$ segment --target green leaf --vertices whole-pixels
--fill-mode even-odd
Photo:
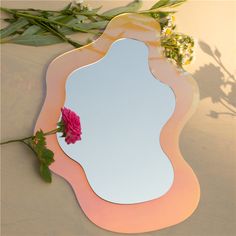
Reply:
[[[65,11],[69,10],[72,5],[72,2],[71,2],[61,11]]]
[[[185,0],[160,0],[149,9],[151,10],[158,9],[164,7],[174,7],[178,6],[183,3],[187,1]]]
[[[54,157],[54,153],[50,150],[46,148],[45,147],[42,151],[41,156],[40,158],[42,163],[46,164],[44,165],[49,165],[54,162],[54,158],[52,157]]]
[[[36,25],[33,25],[29,27],[20,35],[22,36],[29,35],[33,35],[37,33],[41,28],[40,27]]]
[[[82,29],[88,29],[86,30],[95,29],[101,29],[105,28],[105,27],[109,21],[102,21],[86,23],[82,23],[80,22],[88,18],[85,16],[79,16],[75,18],[73,18],[69,21],[65,23],[67,24],[65,25],[73,27],[78,27]],[[62,27],[57,30],[63,34],[67,35],[72,34],[76,32],[76,30],[73,30],[67,27]]]
[[[44,181],[48,182],[49,183],[53,182],[52,181],[52,177],[51,172],[48,166],[42,163],[40,163],[40,169],[39,167],[40,174]]]
[[[44,10],[42,11],[41,12],[41,16],[45,18],[48,18],[54,15],[52,13],[45,10]]]
[[[156,9],[162,7],[166,5],[171,1],[169,0],[161,0],[159,1],[150,8],[151,9]]]
[[[88,18],[86,16],[82,16],[80,17],[79,15],[78,19],[76,16],[76,18],[72,16],[73,17],[69,16],[70,17],[66,16],[68,17],[62,20],[66,20],[66,22],[62,22],[62,23],[66,23],[67,26],[76,27],[76,24],[80,23],[83,20]],[[60,27],[62,28],[58,28],[58,31],[63,34],[66,35],[72,34],[76,32],[76,31],[71,29],[67,27]]]
[[[35,136],[31,139],[29,143],[26,143],[32,150],[34,152],[38,159],[40,163],[40,174],[43,179],[47,182],[51,182],[52,181],[51,177],[51,173],[48,167],[53,161],[54,163],[54,153],[46,147],[45,135],[42,130],[40,130],[36,132]]]
[[[111,10],[105,12],[101,15],[109,18],[111,18],[117,15],[124,13],[136,12],[140,9],[142,5],[142,1],[138,0],[136,0],[132,2],[127,5],[127,6],[115,8]]]
[[[17,19],[15,18],[6,18],[2,20],[6,21],[4,22],[13,23],[17,21]]]
[[[59,16],[50,18],[52,20],[66,24],[69,22],[71,22],[71,21],[76,19],[74,16],[70,15],[64,15],[60,17]]]
[[[87,19],[88,19],[88,17],[83,15],[76,15],[77,22],[81,22]],[[69,23],[69,22],[68,21],[68,23]]]
[[[165,18],[171,14],[177,13],[174,11],[159,11],[155,12],[151,12],[145,13],[155,19],[160,23],[166,22],[169,21]]]
[[[36,21],[35,19],[35,23],[39,25],[43,28],[51,33],[60,39],[66,42],[71,44],[73,46],[77,48],[82,46],[83,45],[67,37],[62,33],[58,30],[58,28],[54,26],[47,23],[42,22],[40,21]]]
[[[0,38],[2,39],[9,36],[25,26],[29,23],[26,19],[22,18],[19,18],[17,21],[11,24],[5,28],[0,30]]]
[[[64,20],[66,18],[71,16],[65,15],[58,15],[56,16],[51,16],[47,19],[51,20],[58,21],[60,22]]]
[[[33,141],[34,141],[35,147],[36,152],[38,152],[45,148],[46,143],[43,131],[41,130],[40,130],[36,132],[35,137]]]
[[[9,40],[8,42],[10,43],[14,43],[23,45],[38,46],[43,46],[55,44],[64,42],[63,41],[63,40],[58,38],[57,36],[51,35],[22,35],[20,36],[19,36]]]
[[[83,10],[78,12],[78,14],[79,14],[87,16],[92,16],[96,15],[98,11],[103,7],[101,5],[100,7],[90,10]]]
[[[173,7],[176,7],[182,4],[188,0],[176,0],[178,1],[173,1],[173,3],[169,6]]]
[[[108,23],[110,21],[97,21],[99,22],[85,23],[78,23],[73,26],[77,27],[77,26],[83,29],[89,30],[92,29],[104,29]]]

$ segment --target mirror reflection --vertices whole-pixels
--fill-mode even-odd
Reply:
[[[129,204],[143,202],[157,198],[165,194],[170,188],[173,182],[174,174],[171,163],[160,146],[159,139],[161,130],[168,120],[175,109],[175,97],[171,89],[166,85],[160,82],[151,74],[148,63],[148,47],[142,42],[130,39],[122,39],[113,43],[104,58],[95,63],[76,70],[69,77],[66,84],[66,98],[64,106],[68,107],[80,115],[82,128],[82,140],[72,145],[67,145],[64,140],[58,136],[59,143],[64,152],[83,167],[90,185],[96,194],[106,200],[115,203]]]

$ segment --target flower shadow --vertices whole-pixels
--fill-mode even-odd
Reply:
[[[219,118],[220,115],[236,116],[236,80],[233,74],[230,73],[224,65],[221,60],[221,54],[217,48],[213,51],[209,45],[200,40],[199,45],[203,52],[211,56],[218,65],[218,67],[212,63],[207,64],[199,68],[193,75],[193,76],[198,84],[200,92],[200,99],[211,98],[212,103],[218,103],[225,107],[225,111],[217,111],[211,110],[208,116],[215,118]]]

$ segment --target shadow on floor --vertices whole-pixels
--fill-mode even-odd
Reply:
[[[202,41],[200,41],[199,44],[201,49],[207,54],[214,59],[218,66],[217,66],[212,63],[207,64],[199,68],[193,75],[193,76],[198,84],[200,92],[200,99],[211,98],[213,103],[218,103],[225,107],[225,112],[220,112],[212,110],[211,109],[210,113],[207,115],[213,118],[217,118],[221,115],[236,116],[236,80],[234,75],[230,73],[224,65],[221,60],[221,54],[216,47],[214,51],[209,45]]]

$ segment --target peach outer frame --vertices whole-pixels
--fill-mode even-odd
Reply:
[[[174,181],[172,186],[168,192],[159,198],[142,203],[134,204],[115,204],[102,199],[94,193],[87,179],[82,166],[71,159],[62,151],[57,141],[56,135],[47,136],[47,145],[55,153],[55,162],[49,167],[53,172],[63,177],[71,184],[80,205],[87,217],[98,226],[106,230],[122,233],[137,233],[153,231],[177,224],[190,216],[197,207],[200,197],[200,189],[198,181],[193,171],[183,158],[179,149],[179,136],[182,128],[195,109],[199,98],[198,87],[190,74],[179,70],[165,59],[162,53],[160,46],[160,25],[152,18],[142,15],[129,13],[120,15],[114,18],[108,25],[102,36],[92,43],[79,49],[75,49],[63,54],[52,61],[47,70],[47,93],[43,107],[36,123],[35,130],[41,129],[45,131],[55,129],[58,120],[60,116],[60,108],[63,107],[65,99],[65,83],[71,72],[83,66],[96,62],[104,56],[113,42],[122,38],[130,38],[142,41],[148,46],[149,52],[149,63],[150,69],[155,78],[168,85],[173,90],[176,97],[176,104],[175,111],[162,130],[160,138],[160,143],[164,152],[165,152],[172,164],[174,169]]]

